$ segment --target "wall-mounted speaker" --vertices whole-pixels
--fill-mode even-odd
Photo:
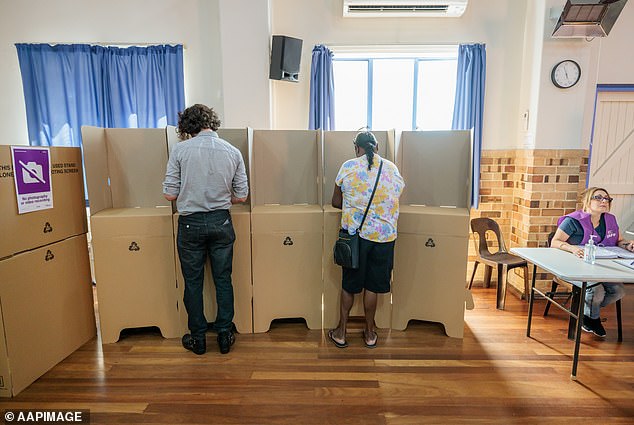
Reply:
[[[300,39],[279,35],[272,35],[270,70],[269,78],[271,79],[298,82],[300,66],[302,43],[304,42]]]

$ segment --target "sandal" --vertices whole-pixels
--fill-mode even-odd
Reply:
[[[376,332],[372,331],[369,332],[370,335],[374,337],[373,342],[369,342],[366,335],[366,331],[364,329],[363,334],[363,339],[366,347],[369,348],[375,348],[377,347],[378,335]]]
[[[345,348],[349,346],[345,340],[342,342],[337,341],[334,337],[334,329],[333,331],[332,329],[328,331],[328,337],[333,343],[337,348]]]

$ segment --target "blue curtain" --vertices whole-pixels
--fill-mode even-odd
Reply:
[[[334,84],[332,62],[332,53],[325,45],[317,45],[313,48],[312,55],[310,86],[309,123],[309,129],[313,129],[334,130],[334,121],[335,117],[334,102]]]
[[[457,77],[452,129],[459,130],[466,130],[473,129],[473,150],[471,206],[478,209],[479,201],[480,169],[485,85],[486,63],[486,52],[484,44],[466,44],[459,46],[459,52],[457,68]]]
[[[82,125],[128,128],[156,128],[177,124],[178,114],[185,106],[184,93],[183,54],[182,45],[171,46],[167,45],[122,48],[98,46],[83,44],[64,45],[34,44],[16,44],[24,91],[29,139],[29,144],[37,146],[81,146],[80,129]]]

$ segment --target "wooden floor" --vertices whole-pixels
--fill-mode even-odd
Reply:
[[[358,320],[348,335],[349,348],[338,349],[328,341],[320,330],[308,330],[302,322],[275,322],[266,334],[240,335],[230,355],[219,355],[213,333],[208,335],[208,353],[199,357],[183,349],[178,339],[165,340],[153,329],[129,333],[117,343],[102,347],[97,340],[89,342],[13,399],[0,400],[0,409],[43,408],[91,409],[91,424],[432,424],[478,423],[483,424],[576,424],[580,423],[605,424],[634,424],[634,285],[627,286],[629,296],[623,300],[624,341],[617,344],[614,306],[606,308],[608,338],[604,341],[584,332],[577,381],[570,380],[573,343],[566,338],[567,320],[555,307],[547,318],[542,318],[543,302],[537,304],[531,339],[526,337],[527,304],[509,293],[506,311],[495,310],[495,289],[474,288],[475,309],[466,312],[464,340],[446,337],[440,325],[413,321],[406,331],[379,330],[379,347],[371,350],[363,346]]]

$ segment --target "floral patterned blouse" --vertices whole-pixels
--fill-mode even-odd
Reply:
[[[395,164],[375,154],[373,158],[373,167],[368,171],[368,161],[365,155],[346,161],[341,167],[335,181],[336,185],[341,187],[343,198],[341,227],[345,229],[353,228],[358,229],[362,220],[375,183],[380,163],[383,160],[383,166],[379,182],[364,224],[359,235],[364,239],[376,242],[387,242],[395,240],[397,236],[397,222],[399,214],[399,198],[404,188],[405,184]]]

